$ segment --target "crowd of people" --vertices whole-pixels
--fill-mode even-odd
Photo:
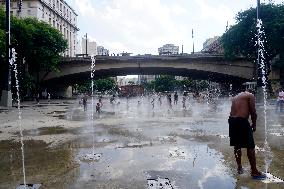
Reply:
[[[257,169],[256,160],[255,149],[255,145],[253,133],[256,132],[256,119],[257,121],[256,106],[254,91],[251,89],[247,89],[242,92],[231,98],[231,102],[232,101],[230,114],[228,120],[229,130],[230,146],[234,146],[234,154],[237,166],[237,174],[243,174],[244,172],[241,159],[242,157],[242,148],[247,148],[247,155],[251,168],[250,174],[252,178],[257,179],[265,179],[266,175]],[[179,93],[182,97],[181,98],[182,108],[187,110],[187,105],[190,100],[194,100],[197,102],[203,102],[206,100],[208,104],[217,104],[218,96],[218,90],[210,90],[205,93],[193,92],[195,93],[184,92],[180,93],[176,92],[172,93],[170,92],[162,93],[153,93],[149,94],[149,102],[154,110],[156,102],[160,107],[163,103],[163,99],[166,99],[169,108],[171,108],[179,103]],[[276,111],[283,112],[284,94],[283,89],[280,89],[278,95],[276,105]],[[99,100],[96,104],[96,112],[100,113],[103,105],[102,101],[102,97],[100,95]],[[110,97],[110,104],[116,105],[120,104],[115,94]],[[80,99],[85,111],[87,110],[87,96],[85,95]],[[138,107],[143,103],[143,96],[138,100],[137,105]],[[127,97],[127,105],[128,107],[129,97]],[[172,102],[172,95],[173,93],[173,105]],[[249,122],[249,118],[251,119]]]

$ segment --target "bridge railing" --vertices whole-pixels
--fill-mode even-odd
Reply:
[[[132,59],[132,60],[151,59],[163,60],[178,59],[190,59],[205,58],[203,59],[210,58],[225,58],[223,54],[203,54],[199,53],[201,54],[188,54],[170,55],[144,55],[126,56],[96,56],[96,59],[99,60],[127,60]],[[91,56],[87,56],[83,57],[63,57],[61,61],[63,62],[78,61],[89,61],[91,60]]]

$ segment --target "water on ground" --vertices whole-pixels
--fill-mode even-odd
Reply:
[[[170,108],[164,97],[161,106],[156,99],[154,109],[149,98],[143,98],[117,99],[116,104],[110,104],[108,98],[104,98],[102,110],[100,114],[94,112],[94,122],[91,121],[92,115],[90,98],[88,104],[88,111],[84,112],[76,100],[65,103],[53,104],[53,106],[43,104],[39,106],[35,105],[23,108],[23,114],[28,120],[23,120],[25,143],[26,173],[28,183],[42,183],[42,188],[78,188],[114,189],[127,188],[131,189],[162,188],[161,184],[166,188],[195,189],[236,189],[270,188],[276,189],[284,188],[283,183],[265,183],[251,179],[250,174],[250,167],[246,155],[245,149],[243,149],[243,165],[246,173],[238,176],[232,148],[229,144],[227,121],[230,109],[230,102],[228,98],[221,98],[212,104],[192,100],[186,104],[187,108],[183,110],[181,100]],[[0,188],[14,188],[22,182],[20,144],[17,139],[18,132],[12,132],[13,124],[10,124],[13,116],[6,112],[0,112],[5,118],[0,128],[0,138],[8,130],[12,137],[0,141]],[[268,121],[269,143],[272,150],[272,163],[268,171],[275,175],[284,179],[284,114],[275,113],[274,106],[270,105],[268,109]],[[257,164],[260,170],[264,171],[264,154],[262,150],[264,141],[264,129],[262,112],[263,106],[257,106],[258,113],[257,130],[255,134]],[[93,147],[97,158],[93,160],[87,157],[92,153]],[[49,137],[48,141],[40,140]],[[31,121],[36,126],[30,126]],[[24,115],[27,110],[29,114]]]

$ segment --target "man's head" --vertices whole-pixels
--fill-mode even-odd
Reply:
[[[246,89],[246,91],[253,94],[254,96],[255,94],[255,90],[251,88],[247,88],[249,89]]]

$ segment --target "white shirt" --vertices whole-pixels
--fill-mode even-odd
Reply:
[[[279,100],[284,101],[284,92],[282,91],[280,91],[278,95],[278,99],[276,100],[281,101]]]

